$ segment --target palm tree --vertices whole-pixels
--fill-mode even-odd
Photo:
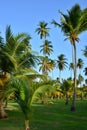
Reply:
[[[68,105],[69,97],[70,95],[68,94],[72,91],[73,81],[72,79],[68,78],[67,80],[63,80],[61,85],[61,89],[62,93],[66,96],[66,103],[64,104]]]
[[[51,43],[51,41],[45,40],[43,45],[40,46],[41,49],[40,52],[43,52],[43,55],[47,55],[45,54],[50,55],[53,51],[52,47],[53,49],[53,47]]]
[[[44,94],[48,89],[49,91],[51,87],[52,90],[52,84],[53,86],[54,82],[50,80],[43,80],[45,79],[44,76],[39,75],[37,74],[39,78],[43,79],[38,82],[37,82],[34,80],[38,77],[34,75],[29,74],[31,75],[22,75],[22,74],[20,75],[18,77],[18,75],[14,77],[11,78],[11,82],[9,83],[7,87],[8,87],[7,92],[6,91],[5,95],[8,95],[12,93],[16,102],[18,103],[25,117],[25,122],[26,130],[30,130],[29,125],[29,120],[30,120],[32,115],[32,111],[31,107],[32,103],[36,102],[39,98],[40,101],[39,95],[41,94],[39,93]],[[33,83],[32,81],[33,78]]]
[[[52,71],[55,66],[55,62],[47,57],[48,56],[45,57],[41,56],[40,59],[41,61],[39,63],[40,67],[39,71],[43,70],[42,71],[42,73],[46,75],[48,75],[48,71],[49,73],[51,71],[51,69]]]
[[[79,83],[81,88],[81,83],[82,83],[84,79],[82,75],[80,74],[79,73],[78,80],[78,85]]]
[[[76,50],[76,42],[79,42],[79,38],[78,35],[87,30],[87,8],[83,10],[82,11],[80,7],[77,3],[76,5],[74,5],[71,9],[66,12],[69,14],[63,14],[60,10],[59,12],[61,15],[61,22],[60,24],[58,23],[54,20],[51,22],[53,23],[57,26],[59,26],[64,33],[64,34],[67,38],[66,39],[70,40],[71,44],[73,47],[74,53],[73,53],[74,55],[73,57],[74,61],[73,59],[74,69],[74,91],[72,104],[71,109],[71,111],[75,111],[76,105],[76,88],[77,84],[76,86],[77,69],[77,65]]]
[[[84,64],[82,59],[80,57],[77,62],[77,67],[78,67],[80,71],[79,73],[81,76],[81,69],[82,69]]]
[[[47,56],[48,55],[49,55],[54,51],[52,49],[53,47],[51,43],[51,41],[46,40],[46,37],[49,36],[49,29],[51,28],[47,28],[48,23],[47,23],[43,21],[44,22],[40,22],[38,26],[40,27],[36,29],[36,31],[40,36],[41,40],[43,37],[45,39],[43,43],[44,44],[39,47],[41,48],[40,52],[43,52],[43,56],[46,56],[42,58],[43,57],[40,57],[41,61],[39,64],[41,64],[40,69],[38,70],[42,70],[42,73],[47,75],[49,73],[47,71],[53,70],[54,65],[55,66],[53,62],[51,61],[53,60],[49,60]]]
[[[87,67],[84,67],[86,68],[82,71],[86,74],[84,75],[87,75]]]
[[[25,33],[21,33],[15,36],[13,35],[11,31],[10,27],[9,25],[6,29],[6,41],[2,48],[0,50],[1,55],[0,56],[0,68],[2,72],[4,75],[5,79],[1,78],[0,76],[0,80],[5,84],[0,85],[0,87],[3,87],[3,91],[4,93],[6,83],[7,83],[7,81],[9,82],[10,82],[11,78],[10,78],[9,77],[10,74],[10,77],[18,75],[19,74],[25,75],[32,72],[32,73],[36,73],[35,70],[31,69],[35,66],[36,60],[36,56],[33,55],[31,50],[30,48],[30,44],[29,40],[32,38],[27,34]],[[0,111],[2,116],[3,110],[4,112],[2,105],[2,100],[4,95],[2,95],[2,97],[0,99],[0,107],[2,111]],[[0,90],[0,96],[2,92]],[[5,82],[2,80],[5,80],[6,82]],[[8,79],[9,78],[9,79],[9,80],[6,79]],[[3,115],[2,117],[4,117]]]
[[[50,58],[50,63],[52,74],[52,79],[53,77],[53,71],[56,65],[55,66],[55,61],[51,59]]]
[[[86,45],[84,50],[82,50],[83,52],[83,54],[86,58],[87,56],[87,47]]]
[[[41,65],[39,70],[42,70],[42,73],[47,75],[49,73],[46,71],[50,71],[52,69],[53,69],[54,64],[53,66],[54,62],[53,64],[51,63],[53,62],[49,63],[51,66],[48,65],[47,61],[48,62],[49,62],[47,56],[45,55],[49,55],[54,51],[52,50],[53,46],[51,45],[51,41],[46,40],[46,37],[49,36],[49,29],[51,29],[47,27],[48,23],[47,23],[43,21],[44,22],[40,22],[38,26],[39,26],[35,31],[39,34],[41,39],[45,38],[43,39],[45,39],[43,43],[44,44],[40,46],[41,48],[40,52],[43,52],[43,56],[46,56],[44,58],[40,58],[41,60],[42,61],[38,64],[42,64]],[[49,66],[49,67],[46,67],[48,66]],[[52,67],[51,68],[49,68],[50,67]]]
[[[65,68],[66,66],[67,68],[67,63],[68,65],[67,60],[64,54],[60,54],[57,58],[56,63],[56,65],[59,69],[59,77],[61,80],[61,70],[62,72]]]
[[[36,32],[40,35],[40,39],[45,38],[47,37],[45,36],[49,36],[49,28],[47,28],[48,23],[47,23],[43,21],[41,21],[38,26],[40,26],[34,31]]]

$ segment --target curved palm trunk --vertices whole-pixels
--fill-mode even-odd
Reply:
[[[76,109],[76,90],[77,82],[76,84],[77,71],[77,66],[76,53],[76,48],[75,41],[73,45],[74,49],[74,56],[73,60],[74,64],[73,62],[74,66],[74,83],[73,94],[73,98],[72,102],[71,111],[75,111]]]

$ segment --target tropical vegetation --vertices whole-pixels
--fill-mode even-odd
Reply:
[[[62,54],[58,55],[56,59],[54,59],[50,56],[56,51],[54,50],[53,49],[53,43],[49,40],[47,38],[50,34],[50,28],[48,27],[48,23],[44,21],[39,22],[38,27],[35,31],[40,37],[41,41],[42,39],[44,44],[40,45],[40,54],[35,53],[31,45],[31,42],[32,38],[29,34],[24,32],[16,34],[13,33],[10,25],[6,27],[5,35],[4,39],[1,35],[0,38],[0,119],[6,119],[14,115],[11,115],[10,111],[5,111],[5,109],[9,108],[9,105],[11,102],[21,108],[21,109],[17,108],[21,113],[20,114],[24,117],[25,123],[25,128],[26,130],[30,130],[30,122],[32,122],[32,116],[34,112],[33,112],[32,108],[36,108],[37,114],[35,113],[36,118],[38,120],[40,115],[40,119],[42,118],[43,114],[42,114],[43,108],[40,107],[44,105],[45,110],[46,110],[46,106],[48,110],[53,108],[53,112],[54,110],[57,114],[58,112],[57,103],[61,104],[58,106],[61,110],[61,113],[65,108],[65,113],[69,111],[70,110],[65,107],[67,106],[63,106],[64,100],[69,109],[70,105],[71,105],[70,111],[75,111],[76,109],[76,102],[79,101],[82,103],[81,101],[86,102],[87,96],[87,66],[84,66],[84,60],[80,58],[77,57],[77,53],[76,46],[77,42],[80,42],[79,35],[83,32],[87,30],[87,8],[82,10],[78,4],[77,4],[70,9],[71,10],[67,10],[67,14],[65,14],[60,11],[59,12],[61,16],[60,23],[54,20],[53,19],[51,23],[55,25],[63,31],[64,35],[65,36],[66,36],[65,40],[69,40],[71,44],[73,53],[71,53],[72,57],[72,59],[70,63],[69,64],[68,59],[65,54]],[[70,75],[71,76],[66,78],[65,80],[63,76],[61,76],[61,71],[68,69],[68,71],[71,71]],[[51,74],[53,72],[55,68],[58,68],[59,72],[58,76],[54,80]],[[87,55],[87,46],[85,46],[84,49],[82,47],[82,54],[86,59]],[[52,115],[59,120],[59,113],[57,116],[53,114]],[[52,121],[52,117],[51,117],[47,119]],[[82,75],[82,70],[84,73],[84,75]],[[85,120],[85,113],[83,117]],[[80,115],[78,116],[78,112],[77,114],[79,119]],[[50,130],[54,128],[54,127],[50,128]],[[62,108],[62,110],[60,106],[64,107]],[[13,106],[13,112],[14,110],[15,106],[14,108]],[[65,117],[62,114],[63,118]],[[77,107],[78,109],[78,105],[77,103]],[[62,119],[60,118],[60,120],[64,120]],[[78,111],[82,112],[81,110]],[[46,117],[46,112],[45,115]],[[34,121],[37,122],[36,120]],[[47,122],[48,125],[48,120]],[[44,128],[39,128],[42,129]]]

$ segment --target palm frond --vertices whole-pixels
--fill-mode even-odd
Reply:
[[[56,26],[61,27],[61,25],[53,19],[51,23],[52,24],[54,24]]]
[[[35,86],[36,90],[35,88],[31,99],[31,104],[39,98],[38,95],[40,93],[42,93],[47,92],[45,91],[49,89],[50,91],[51,86],[52,88],[53,82],[54,81],[48,80],[47,81],[41,82],[36,83]],[[33,85],[33,87],[34,87],[34,86]]]

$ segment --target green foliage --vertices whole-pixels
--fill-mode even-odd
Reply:
[[[40,35],[41,40],[42,38],[46,38],[46,36],[49,36],[49,28],[47,28],[48,23],[47,23],[43,21],[41,21],[38,26],[38,28],[34,31],[38,33],[38,35]]]
[[[43,52],[43,55],[50,55],[53,51],[52,47],[53,48],[52,44],[51,46],[51,41],[45,40],[43,45],[40,46],[41,49],[40,52]]]
[[[39,62],[40,67],[39,70],[40,72],[42,69],[42,73],[46,75],[49,74],[47,73],[54,69],[55,65],[55,64],[54,60],[52,60],[46,56],[47,57],[39,56],[40,61]]]
[[[86,45],[84,50],[82,50],[83,52],[83,54],[86,58],[87,56],[87,47]]]
[[[61,87],[62,92],[65,94],[72,91],[73,85],[73,80],[69,79],[65,80],[62,80]]]
[[[59,69],[60,70],[64,70],[65,66],[66,68],[68,64],[67,61],[67,59],[64,54],[60,54],[58,57],[58,60],[56,60],[56,64]]]
[[[26,85],[28,84],[24,81],[26,80],[16,78],[12,78],[10,84],[11,85],[7,87],[9,87],[7,90],[8,95],[10,93],[8,92],[13,93],[13,96],[15,100],[19,105],[24,114],[25,118],[28,119],[29,119],[30,105],[29,101],[30,99],[30,94],[29,85]]]

